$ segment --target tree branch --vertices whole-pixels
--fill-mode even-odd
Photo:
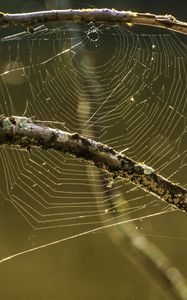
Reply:
[[[83,22],[81,21],[90,22],[92,21],[97,22],[117,22],[123,24],[127,23],[133,25],[145,25],[168,29],[174,31],[187,35],[187,23],[177,20],[174,16],[170,15],[157,15],[149,13],[143,13],[127,11],[120,11],[113,9],[104,8],[100,9],[94,8],[96,9],[78,9],[58,10],[44,11],[25,13],[11,14],[0,12],[0,25],[1,27],[22,25],[31,26],[37,23],[42,22],[42,23],[50,21],[68,21]]]
[[[58,151],[64,152],[91,162],[95,164],[101,171],[108,171],[114,177],[120,177],[123,179],[128,180],[148,191],[153,193],[161,199],[173,204],[183,210],[187,211],[187,207],[186,200],[187,190],[174,184],[161,176],[155,173],[153,169],[143,164],[138,163],[119,153],[110,147],[75,133],[70,133],[44,126],[39,125],[30,118],[15,116],[10,117],[0,116],[0,145],[17,146],[29,150],[33,147],[39,147],[44,150],[51,149]],[[187,299],[187,289],[185,280],[177,269],[173,267],[167,258],[162,254],[160,250],[148,241],[145,237],[141,236],[133,226],[124,222],[120,222],[111,225],[107,225],[97,228],[63,239],[48,243],[38,247],[26,250],[0,260],[1,263],[21,255],[53,245],[67,240],[93,232],[114,227],[118,229],[113,236],[115,240],[133,262],[138,263],[139,267],[143,266],[144,273],[149,277],[152,276],[158,285],[166,294],[171,299]]]
[[[152,243],[135,228],[132,223],[119,224],[119,222],[116,227],[115,235],[112,236],[118,245],[120,250],[125,253],[132,263],[141,270],[143,274],[150,280],[152,276],[152,278],[155,286],[161,290],[163,298],[172,299],[187,299],[187,288],[185,279],[182,275],[177,268],[174,267],[166,256],[161,252],[159,248]]]
[[[70,154],[74,156],[91,162],[102,171],[108,171],[113,178],[121,178],[130,181],[134,184],[151,193],[170,204],[186,212],[187,212],[187,189],[175,184],[158,174],[150,167],[142,163],[138,163],[110,147],[103,144],[82,136],[77,133],[70,133],[48,127],[41,125],[39,125],[30,118],[16,116],[8,117],[0,116],[0,145],[5,145],[18,146],[29,150],[33,147],[39,147],[44,150],[51,149]]]

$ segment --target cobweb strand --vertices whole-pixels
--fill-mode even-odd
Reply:
[[[134,184],[153,194],[172,205],[182,210],[187,212],[187,190],[184,188],[177,185],[157,174],[154,170],[143,163],[138,163],[127,157],[124,154],[117,152],[112,148],[80,135],[76,133],[71,134],[64,131],[51,128],[36,124],[31,119],[24,117],[13,116],[11,117],[0,117],[0,145],[19,146],[22,148],[26,148],[30,151],[31,147],[36,146],[44,150],[51,149],[70,154],[75,157],[84,159],[92,162],[101,170],[108,171],[113,178],[120,178],[131,181]]]

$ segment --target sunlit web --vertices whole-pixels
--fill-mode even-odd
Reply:
[[[113,147],[117,151],[125,152],[131,158],[139,162],[144,162],[169,179],[186,187],[187,145],[187,105],[186,46],[177,35],[163,31],[158,34],[148,34],[136,33],[124,26],[96,24],[79,25],[68,23],[63,26],[59,24],[38,27],[34,33],[24,32],[17,34],[6,34],[1,40],[0,93],[0,114],[9,115],[24,115],[50,126],[72,132],[77,132]],[[28,248],[64,237],[72,236],[106,224],[110,224],[123,220],[130,221],[135,219],[139,220],[167,212],[174,212],[172,208],[155,197],[135,187],[130,183],[118,180],[112,183],[107,174],[101,174],[94,166],[64,154],[37,149],[29,151],[0,147],[1,184],[0,188],[2,223],[12,228],[9,232],[10,243],[7,236],[2,241],[1,257]],[[22,231],[22,236],[17,242],[16,230]]]

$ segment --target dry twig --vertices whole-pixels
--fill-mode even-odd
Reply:
[[[120,11],[113,9],[104,8],[100,9],[95,8],[93,9],[76,9],[58,10],[44,11],[25,13],[10,14],[1,12],[0,15],[0,26],[2,27],[19,25],[30,26],[40,22],[44,23],[50,21],[68,21],[83,22],[81,21],[90,22],[92,21],[97,22],[117,22],[122,24],[126,24],[124,23],[135,25],[135,24],[153,26],[167,29],[187,35],[187,23],[177,20],[174,16],[170,15],[157,15],[149,13],[145,13],[126,11]]]
[[[186,212],[187,212],[187,189],[175,184],[158,174],[150,167],[142,163],[136,162],[124,155],[116,151],[111,147],[82,136],[77,133],[69,133],[34,123],[32,119],[24,117],[14,116],[10,117],[0,117],[0,145],[10,145],[24,147],[29,150],[34,146],[39,147],[46,150],[51,149],[71,154],[73,156],[87,160],[95,164],[100,170],[109,172],[113,178],[119,177],[125,180],[131,181],[134,184],[151,193],[152,193],[161,199]]]

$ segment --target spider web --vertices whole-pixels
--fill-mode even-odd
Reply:
[[[145,163],[167,178],[187,188],[186,179],[187,154],[186,123],[187,110],[186,99],[187,95],[186,86],[186,44],[176,35],[162,30],[159,34],[151,33],[137,33],[121,25],[95,24],[78,25],[67,21],[63,26],[58,24],[38,27],[32,34],[26,31],[8,35],[5,31],[5,37],[1,39],[0,87],[0,114],[9,115],[23,115],[31,117],[45,125],[72,132],[77,132],[113,147],[117,151],[124,152],[134,160]],[[128,183],[117,180],[113,183],[107,174],[101,174],[94,166],[64,154],[32,148],[31,153],[24,150],[0,147],[1,186],[0,187],[2,234],[1,258],[29,249],[82,234],[98,228],[122,222],[141,220],[165,213],[174,213],[174,209],[153,196]]]

